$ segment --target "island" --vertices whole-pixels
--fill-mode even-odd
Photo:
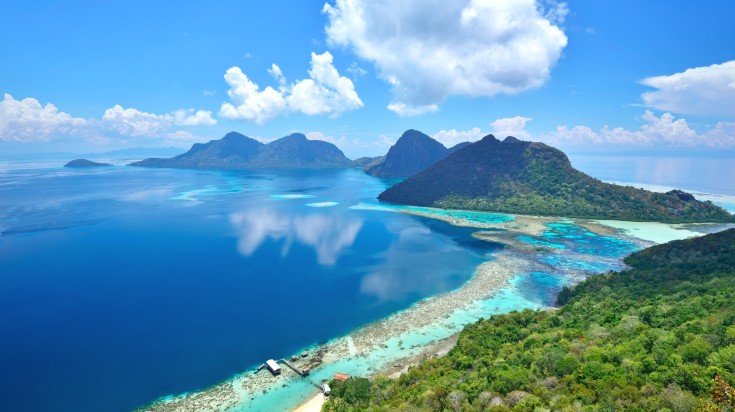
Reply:
[[[236,132],[230,132],[220,139],[210,141],[206,143],[195,143],[188,152],[171,158],[151,158],[129,164],[129,166],[150,167],[209,169],[264,169],[331,168],[345,168],[354,167],[354,163],[344,156],[343,152],[334,145],[328,142],[317,140],[310,140],[300,133],[295,133],[266,144]]]
[[[608,219],[632,221],[654,221],[672,223],[707,222],[734,222],[735,216],[710,202],[697,201],[691,194],[676,190],[666,193],[657,193],[637,188],[606,183],[573,168],[568,158],[562,151],[539,142],[522,141],[513,137],[500,141],[491,134],[463,148],[381,193],[378,198],[383,201],[409,205],[530,215],[559,216],[593,219]]]
[[[376,158],[365,158],[357,159],[355,163],[363,167],[366,173],[373,176],[387,178],[404,178],[414,175],[429,166],[470,144],[469,142],[460,143],[448,149],[438,141],[419,131],[411,129],[404,132],[395,144],[391,147],[386,155]]]
[[[65,164],[64,167],[73,168],[80,168],[99,167],[103,167],[112,166],[111,164],[107,163],[96,162],[86,159],[74,159]]]
[[[447,355],[426,360],[394,380],[380,374],[369,381],[366,377],[351,377],[345,381],[330,381],[331,394],[322,411],[421,410],[693,410],[705,411],[731,410],[735,392],[726,382],[735,379],[735,250],[735,228],[697,238],[672,242],[642,250],[625,258],[630,269],[590,277],[572,289],[565,288],[559,296],[560,309],[552,311],[527,310],[494,316],[466,326]],[[728,393],[732,396],[714,396],[710,400],[710,394]]]

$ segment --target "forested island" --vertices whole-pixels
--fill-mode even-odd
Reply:
[[[194,144],[188,152],[171,158],[151,158],[131,163],[130,166],[153,167],[234,170],[275,168],[280,169],[315,168],[341,168],[354,167],[353,163],[332,143],[318,140],[310,140],[300,133],[294,133],[266,144],[236,132],[230,132],[220,139],[207,142]]]
[[[445,356],[426,360],[394,380],[381,375],[372,379],[353,377],[344,382],[331,381],[332,394],[322,411],[486,411],[572,410],[725,411],[735,408],[735,392],[729,384],[735,380],[735,228],[702,237],[655,246],[633,254],[624,260],[630,269],[591,277],[571,289],[564,289],[558,298],[559,310],[513,312],[481,320],[465,327],[453,349]]]
[[[97,167],[101,167],[112,166],[111,164],[107,163],[96,162],[86,159],[75,159],[68,162],[63,167],[72,168],[80,168]]]
[[[593,219],[613,219],[631,221],[654,221],[672,223],[697,222],[734,222],[735,217],[723,209],[709,202],[698,201],[690,194],[677,190],[666,193],[658,193],[636,188],[605,183],[573,168],[568,158],[562,151],[539,142],[527,142],[508,136],[503,142],[489,135],[479,141],[464,147],[406,180],[391,187],[379,195],[380,200],[396,203],[452,209],[471,210],[531,215],[575,217]]]

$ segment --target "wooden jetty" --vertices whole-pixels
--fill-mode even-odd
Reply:
[[[308,368],[299,368],[297,367],[289,361],[285,359],[280,359],[280,362],[283,363],[295,372],[301,376],[305,376],[309,375],[310,371]]]

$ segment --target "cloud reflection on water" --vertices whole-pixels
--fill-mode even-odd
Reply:
[[[275,210],[263,208],[230,214],[230,221],[238,235],[238,251],[245,256],[251,256],[266,239],[283,240],[282,256],[288,255],[290,248],[294,241],[310,246],[315,250],[318,262],[323,265],[334,265],[343,250],[350,247],[353,243],[363,224],[362,219],[336,215],[315,213],[307,214],[292,214],[280,212]]]
[[[460,269],[467,269],[463,262],[469,259],[460,247],[445,241],[440,234],[432,232],[428,227],[418,226],[401,229],[399,236],[385,252],[381,262],[363,278],[360,287],[360,292],[375,298],[379,301],[402,300],[408,295],[424,296],[453,289],[459,285],[457,276],[464,278],[469,276]]]

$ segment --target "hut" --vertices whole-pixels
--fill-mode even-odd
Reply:
[[[329,396],[331,391],[331,390],[330,386],[326,383],[323,383],[321,387],[322,391],[325,396]]]
[[[335,373],[333,379],[337,381],[344,381],[348,379],[349,377],[349,375],[348,374],[340,373]]]
[[[281,371],[281,370],[280,366],[272,359],[270,359],[266,361],[266,365],[270,371],[273,375],[280,375]]]

